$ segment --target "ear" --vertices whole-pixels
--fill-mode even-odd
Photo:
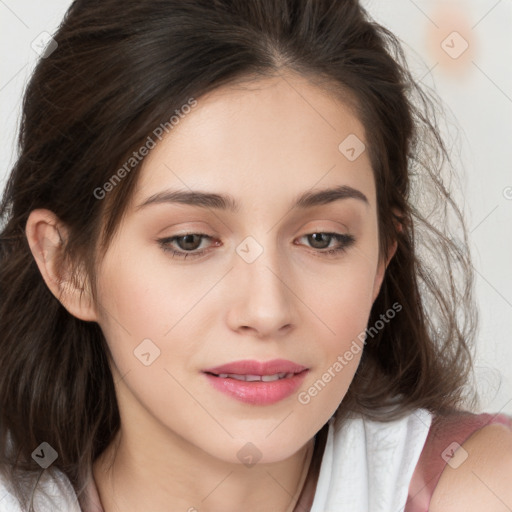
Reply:
[[[43,209],[36,209],[31,212],[27,221],[25,230],[29,246],[44,280],[49,289],[70,314],[84,321],[97,321],[97,315],[85,272],[81,271],[78,275],[72,276],[69,264],[64,257],[64,251],[67,238],[67,230],[65,226],[53,212]]]

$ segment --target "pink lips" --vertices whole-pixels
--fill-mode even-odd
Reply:
[[[243,360],[230,363],[204,370],[203,371],[208,373],[219,374],[258,375],[271,375],[279,373],[299,373],[307,369],[306,367],[283,359],[276,359],[265,362],[260,362],[252,360]]]
[[[307,367],[282,359],[277,359],[265,362],[247,360],[239,361],[204,370],[202,371],[215,389],[219,390],[240,401],[257,405],[266,405],[278,402],[294,393],[300,386],[308,372]],[[280,379],[268,381],[254,380],[258,377],[279,375]],[[239,380],[234,377],[228,375],[251,376],[249,381]]]

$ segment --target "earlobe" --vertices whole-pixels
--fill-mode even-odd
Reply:
[[[73,277],[71,270],[65,261],[64,252],[67,235],[67,231],[64,225],[53,212],[43,209],[36,209],[31,212],[27,221],[25,231],[30,248],[43,279],[52,293],[73,316],[85,321],[96,321],[97,317],[90,290],[76,283],[88,283],[84,275]]]

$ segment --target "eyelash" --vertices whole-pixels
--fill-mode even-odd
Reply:
[[[168,246],[177,239],[192,235],[197,235],[203,238],[211,239],[211,237],[205,234],[197,233],[186,233],[184,234],[156,240],[160,245],[163,251],[171,254],[173,258],[176,257],[185,259],[190,256],[194,258],[200,257],[208,251],[208,249],[204,249],[196,252],[177,251]],[[351,235],[327,232],[314,232],[302,236],[301,238],[316,234],[329,235],[339,242],[339,246],[333,249],[315,250],[320,255],[325,255],[328,257],[333,257],[344,252],[355,242],[355,238]]]

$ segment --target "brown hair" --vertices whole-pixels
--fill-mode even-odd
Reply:
[[[80,498],[91,464],[110,443],[121,425],[106,341],[98,324],[73,318],[48,289],[32,256],[24,230],[30,211],[41,207],[53,211],[70,230],[64,252],[69,262],[86,267],[94,297],[95,266],[115,232],[136,183],[140,162],[100,201],[94,194],[162,122],[188,101],[221,86],[243,80],[277,75],[286,68],[354,98],[358,115],[364,125],[377,191],[381,255],[395,239],[399,243],[369,317],[370,327],[397,302],[404,309],[367,341],[358,370],[336,414],[339,419],[352,410],[382,421],[395,419],[420,406],[436,413],[461,408],[470,400],[471,349],[476,317],[472,294],[472,272],[462,215],[443,184],[442,172],[452,169],[436,120],[437,99],[420,88],[410,73],[398,38],[372,20],[356,0],[75,0],[54,36],[59,47],[39,62],[25,91],[18,145],[19,155],[11,173],[1,202],[0,269],[0,469],[14,488],[21,505],[27,509],[34,482],[26,476],[42,474],[30,453],[45,440],[59,453],[49,470],[58,469],[67,476]]]

